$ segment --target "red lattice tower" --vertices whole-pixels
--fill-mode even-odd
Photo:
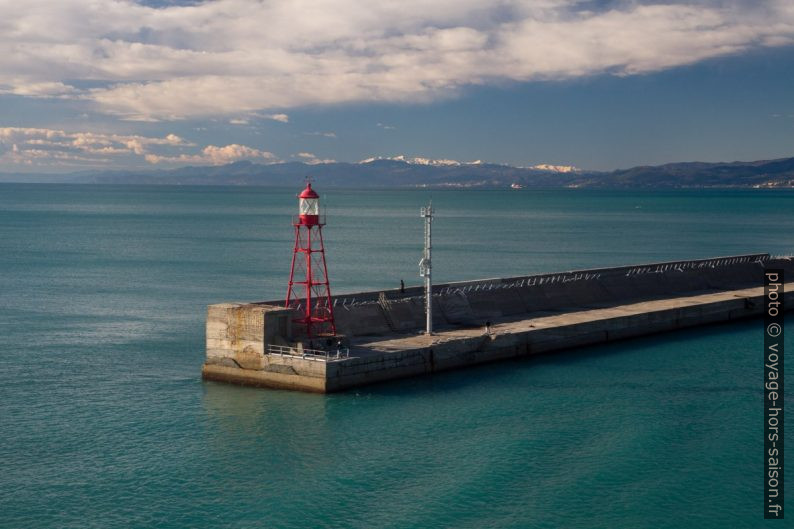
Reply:
[[[292,321],[305,327],[307,337],[327,335],[335,335],[336,331],[325,257],[322,229],[325,219],[320,217],[319,196],[312,188],[309,182],[299,196],[299,215],[292,221],[295,228],[295,242],[285,307],[294,309],[300,316]]]

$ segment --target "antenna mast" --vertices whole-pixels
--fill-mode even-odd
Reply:
[[[432,223],[434,211],[432,207],[432,200],[427,207],[422,207],[419,215],[425,219],[424,228],[424,247],[423,256],[419,263],[420,275],[425,281],[425,301],[426,323],[426,335],[432,335],[432,291],[431,238]]]

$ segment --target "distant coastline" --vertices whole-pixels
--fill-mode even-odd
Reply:
[[[794,189],[794,157],[771,160],[714,163],[696,162],[673,163],[657,166],[643,166],[606,172],[582,170],[565,166],[538,165],[530,167],[517,167],[479,162],[473,163],[431,163],[418,163],[401,159],[372,159],[357,163],[340,162],[313,164],[297,163],[259,164],[243,161],[217,166],[190,166],[167,170],[93,170],[62,174],[32,173],[0,173],[0,183],[73,183],[171,185],[211,185],[290,186],[310,175],[325,186],[337,187],[350,186],[372,188],[398,187],[403,188],[548,188],[665,189],[695,188]]]

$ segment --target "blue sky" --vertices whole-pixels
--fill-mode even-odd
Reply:
[[[97,5],[77,0],[0,2],[0,153],[0,172],[65,172],[88,168],[167,168],[190,164],[221,164],[247,158],[258,163],[344,161],[396,156],[495,162],[523,166],[544,163],[603,169],[679,161],[733,161],[794,156],[794,3],[785,1],[620,2],[439,0],[432,3],[409,0],[361,3],[350,0],[169,2],[108,1]]]

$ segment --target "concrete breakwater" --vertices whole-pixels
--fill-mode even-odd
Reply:
[[[542,353],[705,324],[761,315],[763,304],[763,273],[765,268],[783,268],[787,277],[794,278],[794,261],[791,257],[774,258],[767,253],[574,271],[560,273],[460,282],[436,285],[433,298],[435,334],[428,336],[420,333],[425,320],[421,287],[338,295],[333,298],[337,327],[346,345],[342,350],[316,339],[310,342],[290,325],[293,315],[279,301],[252,303],[225,303],[208,306],[207,331],[207,358],[202,372],[205,379],[260,386],[320,392],[330,392],[384,380],[428,373],[501,359]],[[794,283],[785,285],[787,308],[792,306]],[[484,332],[485,321],[492,322],[491,333]]]

